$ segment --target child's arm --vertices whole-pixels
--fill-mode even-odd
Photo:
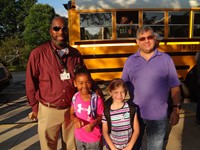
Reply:
[[[104,105],[103,98],[102,100],[99,96],[98,99],[98,104],[97,109],[98,107],[97,112],[97,118],[83,128],[85,128],[85,131],[89,132],[93,131],[94,127],[100,124],[101,124],[103,111],[104,109]]]
[[[71,106],[70,111],[70,120],[72,120],[74,124],[75,128],[82,128],[80,127],[84,126],[84,124],[79,118],[78,119],[74,113],[74,108],[75,107]]]
[[[85,131],[89,132],[93,131],[94,127],[100,124],[101,124],[102,116],[103,115],[98,115],[97,119],[96,119],[92,122],[88,124],[84,127]]]
[[[105,138],[106,142],[110,148],[112,150],[117,150],[117,149],[113,143],[108,133],[108,127],[107,122],[103,122],[102,124],[102,128],[104,129],[102,129],[104,140]]]
[[[129,142],[125,148],[122,150],[128,150],[132,149],[136,142],[139,135],[140,129],[139,125],[138,116],[136,112],[134,118],[133,123],[133,127],[134,131],[131,138]]]

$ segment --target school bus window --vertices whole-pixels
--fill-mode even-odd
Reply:
[[[143,25],[147,25],[152,27],[153,28],[155,32],[160,33],[158,34],[164,37],[164,23],[165,19],[164,16],[164,12],[150,11],[144,11],[143,14]]]
[[[167,36],[172,37],[189,37],[189,11],[180,11],[178,12],[169,12],[169,35]]]
[[[112,27],[112,20],[111,13],[107,13],[108,12],[104,13],[81,13],[80,16],[80,31],[81,40],[85,40],[102,39],[111,39]]]
[[[200,12],[194,12],[194,25],[193,30],[194,28],[193,33],[193,37],[200,37]]]
[[[138,11],[118,11],[117,13],[116,11],[117,31],[117,38],[132,38],[136,37],[136,31],[138,28]]]

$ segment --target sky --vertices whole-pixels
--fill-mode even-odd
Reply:
[[[47,4],[51,6],[55,9],[55,12],[61,16],[67,17],[67,11],[64,7],[63,4],[67,4],[68,2],[68,0],[38,0],[38,3],[45,4]]]

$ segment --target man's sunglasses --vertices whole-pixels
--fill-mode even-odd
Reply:
[[[151,35],[147,37],[142,37],[137,39],[140,41],[145,41],[146,39],[151,40],[155,39],[154,38],[154,37],[155,36]]]
[[[51,28],[56,32],[60,31],[61,28],[63,32],[68,32],[68,28],[67,27],[63,27],[55,26]]]

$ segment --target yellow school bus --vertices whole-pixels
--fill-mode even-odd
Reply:
[[[157,0],[155,1],[151,0],[147,1],[125,0],[73,0],[68,2],[68,4],[63,4],[68,11],[69,39],[69,44],[79,50],[83,55],[86,65],[90,69],[93,79],[100,81],[107,81],[117,77],[121,77],[122,70],[127,57],[134,53],[138,50],[138,46],[136,44],[136,30],[143,25],[151,26],[160,36],[164,37],[158,49],[169,54],[173,59],[176,66],[179,77],[184,80],[188,72],[192,69],[195,64],[195,55],[198,50],[200,50],[200,0]]]

